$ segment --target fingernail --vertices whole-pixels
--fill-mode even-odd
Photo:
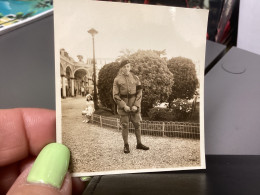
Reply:
[[[60,188],[63,182],[63,180],[67,172],[69,164],[70,157],[70,153],[69,149],[65,146],[61,144],[57,143],[51,143],[44,147],[40,153],[35,161],[27,178],[27,181],[33,183],[38,183],[49,184],[53,186],[53,187]]]
[[[84,176],[86,177],[81,177],[80,180],[84,182],[86,181],[90,181],[92,177],[88,176]]]

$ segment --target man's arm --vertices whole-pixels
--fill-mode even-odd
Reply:
[[[117,81],[117,79],[115,79],[113,85],[113,98],[116,103],[117,104],[119,108],[123,109],[126,105],[126,104],[120,97],[119,89]]]

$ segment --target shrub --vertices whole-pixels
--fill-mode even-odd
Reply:
[[[172,121],[173,119],[173,117],[172,110],[167,108],[154,108],[150,109],[150,110],[148,114],[149,116],[149,120],[154,121]]]
[[[112,110],[114,114],[115,112],[116,114],[116,105],[113,99],[113,95],[112,93],[113,87],[113,83],[116,76],[120,68],[118,62],[113,62],[108,64],[107,64],[102,67],[99,73],[98,80],[98,85],[99,97],[102,105]]]
[[[173,119],[179,121],[188,120],[191,115],[192,108],[192,104],[187,101],[186,99],[181,99],[179,98],[175,100],[171,103],[171,106],[173,115]]]

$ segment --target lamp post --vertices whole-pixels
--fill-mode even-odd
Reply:
[[[93,74],[94,79],[93,77],[94,83],[94,98],[93,96],[94,101],[94,105],[95,109],[98,109],[97,99],[97,95],[96,80],[96,68],[95,57],[95,53],[94,40],[94,36],[99,32],[97,31],[93,28],[92,28],[87,32],[90,33],[92,35],[93,45],[93,72],[94,76]]]

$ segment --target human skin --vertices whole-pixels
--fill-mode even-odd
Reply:
[[[0,183],[0,194],[5,194],[11,188],[12,188],[7,194],[32,194],[36,193],[49,194],[71,194],[73,189],[73,194],[81,194],[86,184],[82,182],[77,178],[72,178],[68,172],[61,188],[57,189],[47,185],[39,184],[31,184],[26,181],[27,176],[36,157],[45,145],[55,142],[56,138],[56,124],[55,111],[46,109],[28,108],[18,108],[16,109],[6,109],[0,110],[0,176],[1,174]]]

